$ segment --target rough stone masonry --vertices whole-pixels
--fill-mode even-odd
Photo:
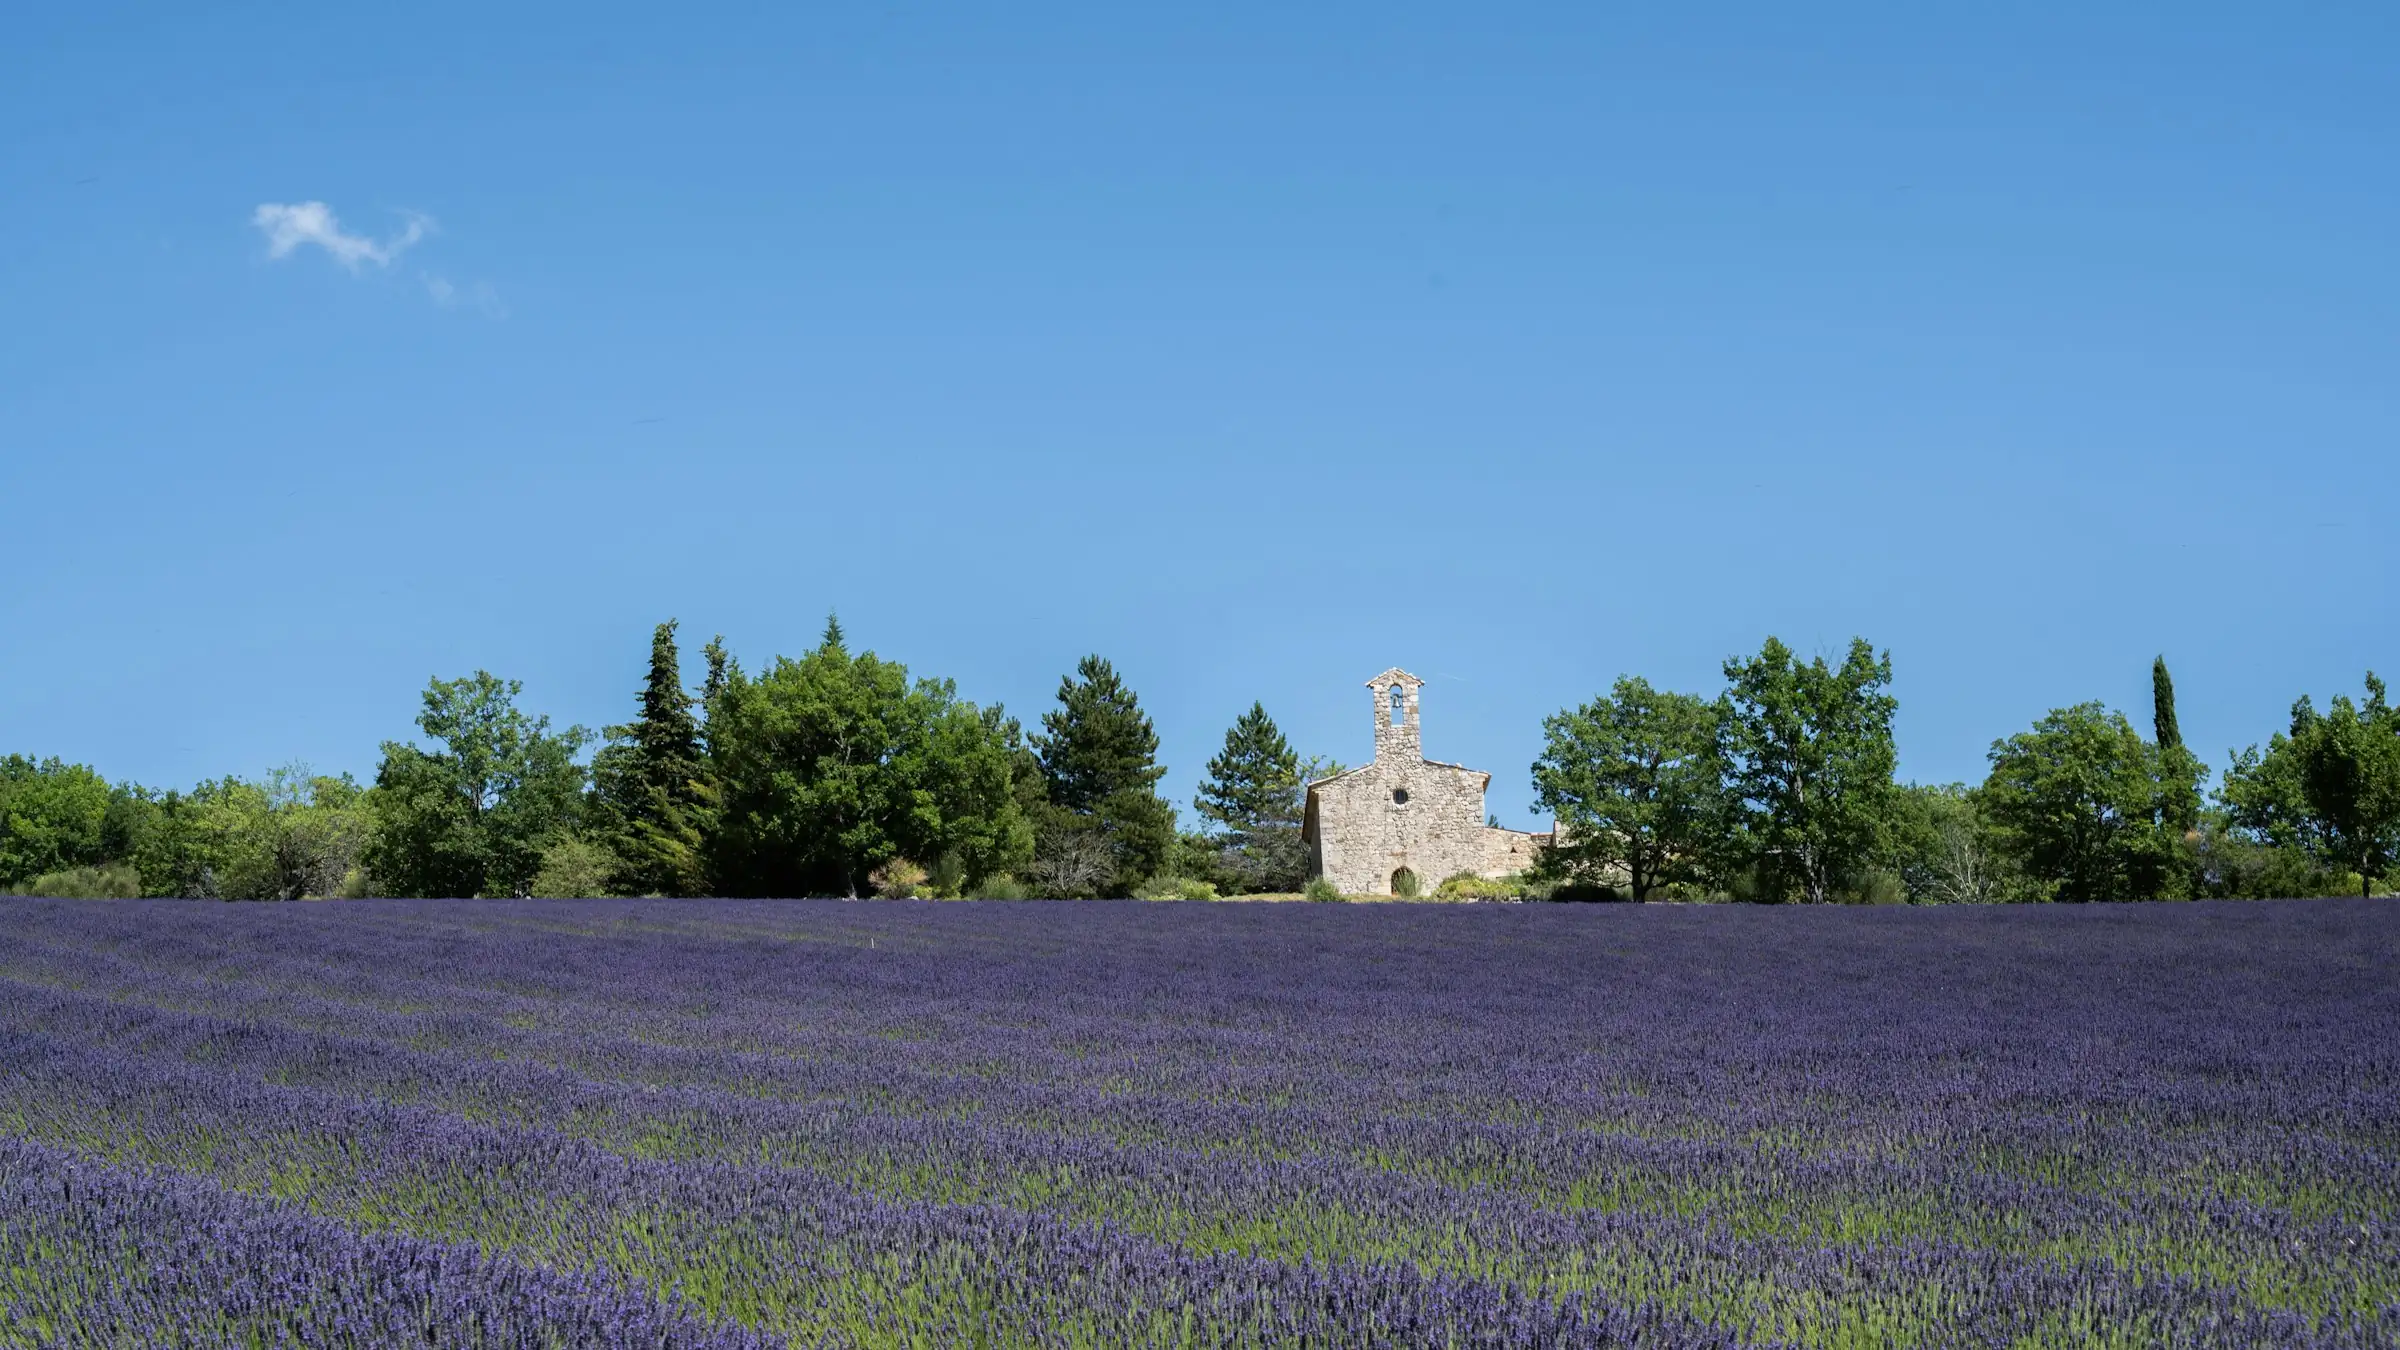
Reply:
[[[1394,667],[1368,681],[1375,708],[1375,757],[1371,764],[1308,784],[1303,832],[1313,871],[1345,894],[1396,894],[1413,887],[1429,893],[1445,879],[1460,873],[1497,877],[1525,870],[1553,836],[1490,826],[1484,804],[1490,773],[1423,758],[1419,707],[1423,680]]]

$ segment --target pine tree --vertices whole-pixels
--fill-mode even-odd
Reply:
[[[1243,888],[1294,890],[1304,879],[1305,857],[1299,834],[1303,795],[1298,758],[1260,703],[1255,703],[1227,732],[1223,751],[1210,761],[1195,800],[1195,812],[1218,827],[1222,868]]]
[[[1050,805],[1036,853],[1079,847],[1096,831],[1113,859],[1113,874],[1099,890],[1122,895],[1163,867],[1175,838],[1174,811],[1154,790],[1166,770],[1155,762],[1158,739],[1148,716],[1108,662],[1093,654],[1079,663],[1076,676],[1062,679],[1058,708],[1043,715],[1044,734],[1032,738]],[[1037,857],[1037,868],[1055,859]]]
[[[612,743],[594,766],[611,844],[622,862],[619,887],[637,894],[692,895],[704,892],[703,833],[711,793],[700,749],[699,726],[693,715],[694,702],[681,683],[674,619],[655,628],[649,666],[636,721],[609,729]],[[716,662],[722,648],[712,643],[712,682],[721,678]]]
[[[718,633],[704,648],[707,664],[702,696],[703,706],[713,703],[728,682],[731,660],[722,635]]]
[[[2162,750],[2180,749],[2183,745],[2177,720],[2174,687],[2162,655],[2155,659],[2153,668],[2154,738],[2156,746]]]
[[[1137,696],[1123,684],[1110,663],[1094,654],[1080,661],[1075,677],[1063,678],[1058,694],[1060,707],[1043,715],[1044,734],[1031,738],[1041,761],[1051,803],[1073,812],[1091,812],[1106,798],[1127,791],[1149,791],[1166,771],[1154,761],[1159,742],[1149,717],[1139,709]]]
[[[1261,704],[1256,702],[1227,732],[1223,750],[1207,764],[1207,775],[1195,798],[1195,811],[1204,819],[1215,823],[1223,833],[1240,837],[1266,828],[1297,823],[1300,801],[1298,758]]]
[[[846,654],[846,646],[845,635],[836,613],[829,611],[820,644],[820,648]]]

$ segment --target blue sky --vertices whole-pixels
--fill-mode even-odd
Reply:
[[[1260,698],[1302,750],[1357,761],[1371,751],[1366,677],[1396,663],[1427,677],[1427,752],[1493,770],[1492,807],[1524,823],[1541,718],[1629,673],[1713,694],[1723,659],[1772,635],[1834,655],[1854,632],[1893,650],[1904,776],[1979,779],[1987,746],[2054,706],[2099,697],[2146,721],[2149,659],[2164,651],[2178,676],[2185,734],[2211,761],[2280,727],[2290,701],[2400,670],[2393,556],[2400,358],[2399,9],[2393,6],[1356,5],[827,7],[20,5],[0,20],[0,489],[9,546],[0,596],[0,744],[164,786],[296,760],[370,776],[379,740],[406,735],[425,680],[489,667],[560,722],[625,718],[656,620],[726,637],[749,666],[807,646],[837,607],[853,640],[1033,719],[1084,652],[1111,656],[1155,714],[1179,799],[1238,711]]]

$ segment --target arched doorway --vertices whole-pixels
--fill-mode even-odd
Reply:
[[[1413,898],[1420,894],[1420,885],[1416,874],[1407,867],[1401,867],[1393,873],[1390,880],[1390,893],[1396,897]]]

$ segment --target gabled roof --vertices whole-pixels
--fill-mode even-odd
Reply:
[[[1311,781],[1304,785],[1306,795],[1313,796],[1318,788],[1363,772],[1376,766],[1370,762],[1328,777]],[[1419,762],[1428,767],[1443,768],[1482,774],[1487,790],[1491,775],[1489,771],[1474,770],[1462,764],[1433,760],[1421,757]]]
[[[1367,687],[1384,687],[1396,682],[1412,688],[1421,686],[1426,682],[1411,674],[1394,666],[1365,682]]]

